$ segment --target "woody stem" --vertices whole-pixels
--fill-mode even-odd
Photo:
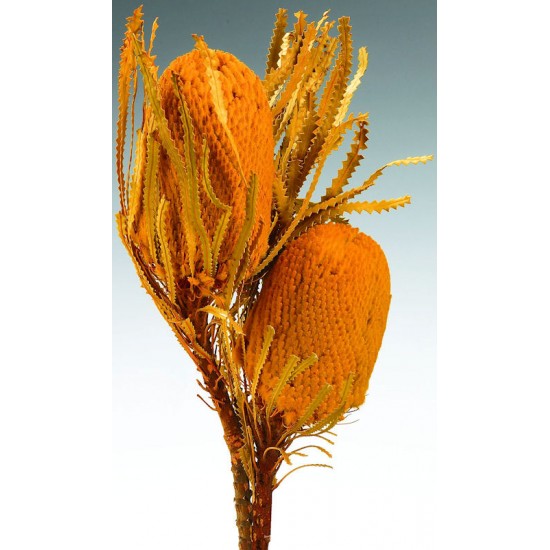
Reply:
[[[252,515],[251,494],[249,480],[244,469],[241,460],[232,461],[232,473],[233,473],[235,497],[234,499],[236,512],[236,521],[239,537],[239,550],[252,550],[251,535],[251,519]]]
[[[269,545],[271,534],[272,508],[272,501],[274,485],[274,481],[276,470],[273,458],[273,452],[270,452],[267,459],[260,459],[255,481],[255,497],[252,503],[251,517],[252,519],[251,534],[252,542],[252,550],[267,550]]]
[[[224,438],[231,456],[231,468],[233,475],[235,495],[235,504],[237,516],[237,525],[239,536],[239,550],[252,550],[250,529],[251,521],[251,493],[249,480],[239,456],[239,451],[243,444],[242,432],[239,420],[236,414],[227,391],[223,383],[219,378],[219,374],[210,362],[202,362],[199,368],[202,372],[205,385],[209,392],[221,422],[224,434]]]

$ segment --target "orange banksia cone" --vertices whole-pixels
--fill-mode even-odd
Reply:
[[[170,293],[171,301],[191,312],[197,307],[196,296],[212,299],[227,288],[230,295],[234,285],[252,273],[267,250],[272,213],[272,189],[275,176],[274,156],[273,117],[261,81],[249,68],[229,53],[209,49],[201,38],[197,37],[197,48],[173,61],[157,80],[153,59],[144,50],[138,54],[141,69],[147,77],[145,91],[150,103],[144,107],[144,118],[138,138],[128,217],[128,231],[146,266],[156,274]]]
[[[232,209],[231,219],[219,253],[219,262],[223,265],[230,257],[244,224],[246,209],[246,197],[252,173],[256,174],[258,181],[258,194],[255,212],[254,226],[250,238],[250,269],[254,268],[267,248],[271,217],[272,188],[275,171],[273,161],[274,147],[271,111],[260,80],[248,67],[231,54],[207,49],[204,53],[196,49],[172,61],[159,80],[159,87],[162,103],[170,128],[178,146],[182,151],[184,130],[180,114],[180,101],[171,76],[176,74],[180,92],[187,105],[194,127],[195,149],[200,152],[204,138],[209,149],[209,174],[213,190],[219,200]],[[212,238],[223,212],[201,193],[203,218],[207,233]],[[206,63],[210,64],[222,94],[222,109],[226,110],[228,134],[217,115]],[[168,158],[165,154],[161,157],[159,169],[161,176],[168,179],[175,178]],[[231,137],[236,147],[234,151]]]
[[[333,387],[316,411],[312,420],[319,420],[336,410],[340,403],[343,389],[349,376],[353,374],[353,384],[345,403],[344,410],[361,405],[364,401],[370,378],[384,334],[390,301],[390,276],[385,254],[374,240],[348,225],[331,223],[314,227],[286,247],[266,279],[258,300],[247,321],[246,332],[249,337],[247,356],[247,367],[254,365],[260,352],[265,326],[272,325],[275,333],[268,358],[262,370],[258,392],[262,399],[267,402],[279,379],[290,354],[302,357],[315,353],[320,359],[285,387],[276,403],[277,409],[283,413],[286,424],[291,424],[301,417],[326,383]]]

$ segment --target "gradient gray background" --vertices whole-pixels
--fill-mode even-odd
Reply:
[[[361,196],[364,200],[411,195],[413,204],[392,213],[352,216],[352,223],[379,242],[387,255],[392,275],[392,302],[388,325],[365,405],[354,416],[360,422],[340,428],[333,451],[332,469],[305,469],[289,477],[275,494],[272,550],[350,548],[426,550],[433,547],[435,454],[436,228],[436,167],[434,161],[426,166],[389,168],[374,188]],[[197,399],[196,372],[141,286],[128,257],[113,231],[113,426],[115,530],[117,548],[208,549],[237,548],[228,457],[216,416]],[[193,2],[159,1],[143,3],[147,28],[158,15],[160,21],[154,50],[161,70],[175,57],[193,49],[192,33],[203,34],[210,47],[230,51],[262,77],[274,18],[277,8],[286,6],[291,14],[301,8],[315,21],[330,7],[332,18],[350,15],[355,49],[365,44],[369,52],[369,68],[351,106],[351,112],[370,111],[369,149],[351,184],[357,185],[382,164],[403,157],[436,153],[436,4],[435,0],[341,2],[225,2],[208,0]],[[116,68],[125,19],[139,3],[117,0],[113,5],[113,137],[116,123]],[[329,184],[347,150],[345,146],[327,162],[322,183]],[[113,212],[118,209],[116,187],[114,183]],[[312,461],[323,461],[321,456],[311,455]]]

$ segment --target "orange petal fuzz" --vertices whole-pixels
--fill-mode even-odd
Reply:
[[[231,142],[216,113],[205,63],[200,50],[193,50],[171,62],[159,79],[159,90],[162,105],[177,146],[183,152],[183,138],[184,132],[179,110],[180,104],[172,79],[173,72],[178,76],[179,89],[187,105],[194,127],[196,155],[200,156],[205,138],[209,149],[209,173],[213,189],[218,199],[232,208],[231,219],[220,250],[219,261],[221,265],[230,258],[237,241],[245,220],[247,190],[253,173],[258,177],[258,195],[254,225],[250,238],[250,270],[254,269],[267,249],[271,221],[272,189],[275,172],[273,159],[274,147],[271,111],[260,80],[253,71],[232,55],[226,52],[209,50],[212,66],[223,91],[223,100],[227,114],[227,126],[233,137],[244,176],[244,182],[238,169]],[[201,188],[201,207],[204,224],[209,237],[213,237],[223,212],[212,203]],[[159,178],[175,181],[175,174],[167,155],[163,154],[159,160]],[[170,182],[166,188],[176,188]]]
[[[322,419],[339,407],[343,388],[350,374],[354,373],[354,382],[344,410],[361,405],[364,401],[370,378],[383,338],[390,302],[390,273],[384,253],[375,241],[355,228],[344,224],[333,223],[314,227],[287,246],[266,278],[258,300],[247,321],[245,330],[249,340],[246,361],[249,377],[259,357],[265,326],[274,326],[275,334],[266,363],[263,368],[258,389],[263,402],[267,402],[291,353],[303,358],[316,352],[320,360],[285,387],[276,404],[278,410],[282,412],[287,425],[295,423],[325,384],[332,384],[332,390],[316,411],[309,423]]]

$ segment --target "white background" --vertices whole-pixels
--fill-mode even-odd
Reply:
[[[212,513],[205,519],[183,468],[219,468],[211,453],[182,453],[181,441],[221,441],[211,433],[184,433],[167,448],[158,447],[167,466],[139,486],[111,481],[111,339],[110,190],[111,158],[110,81],[109,6],[77,7],[52,3],[5,14],[3,107],[3,212],[1,218],[4,249],[2,279],[3,354],[0,405],[1,547],[9,549],[64,548],[170,548],[178,534],[178,507],[182,505],[206,540],[232,527],[232,519],[220,511],[232,494],[226,472],[220,472],[220,486],[202,487]],[[545,80],[546,24],[536,2],[522,2],[521,12],[492,3],[464,2],[452,13],[439,6],[438,82],[438,180],[447,182],[438,189],[438,454],[434,545],[437,550],[501,548],[549,548],[548,401],[548,216],[548,86]],[[274,520],[285,527],[285,538],[308,536],[309,548],[329,548],[323,542],[337,531],[342,549],[357,544],[357,535],[368,521],[380,527],[370,549],[409,549],[408,542],[426,511],[407,507],[407,491],[427,490],[421,448],[405,479],[391,479],[392,464],[379,465],[367,445],[358,454],[357,444],[375,438],[379,447],[396,444],[376,430],[376,418],[366,413],[359,423],[341,430],[334,458],[335,471],[301,472],[279,494]],[[387,474],[369,481],[369,494],[345,474],[367,466]],[[213,415],[191,404],[202,425],[218,429]],[[293,503],[294,517],[284,517],[293,494],[313,504],[305,510]],[[396,531],[391,522],[394,516],[411,518]],[[158,457],[143,454],[140,465],[156,463]],[[372,404],[385,399],[382,391],[371,394]],[[150,497],[146,510],[137,502],[144,497],[134,490]],[[218,548],[198,542],[192,542],[189,548]],[[375,496],[382,505],[374,510],[368,501]],[[136,481],[136,472],[128,470],[128,480]],[[142,523],[156,526],[149,534]],[[136,410],[146,423],[146,410]],[[334,499],[327,510],[326,493]]]

